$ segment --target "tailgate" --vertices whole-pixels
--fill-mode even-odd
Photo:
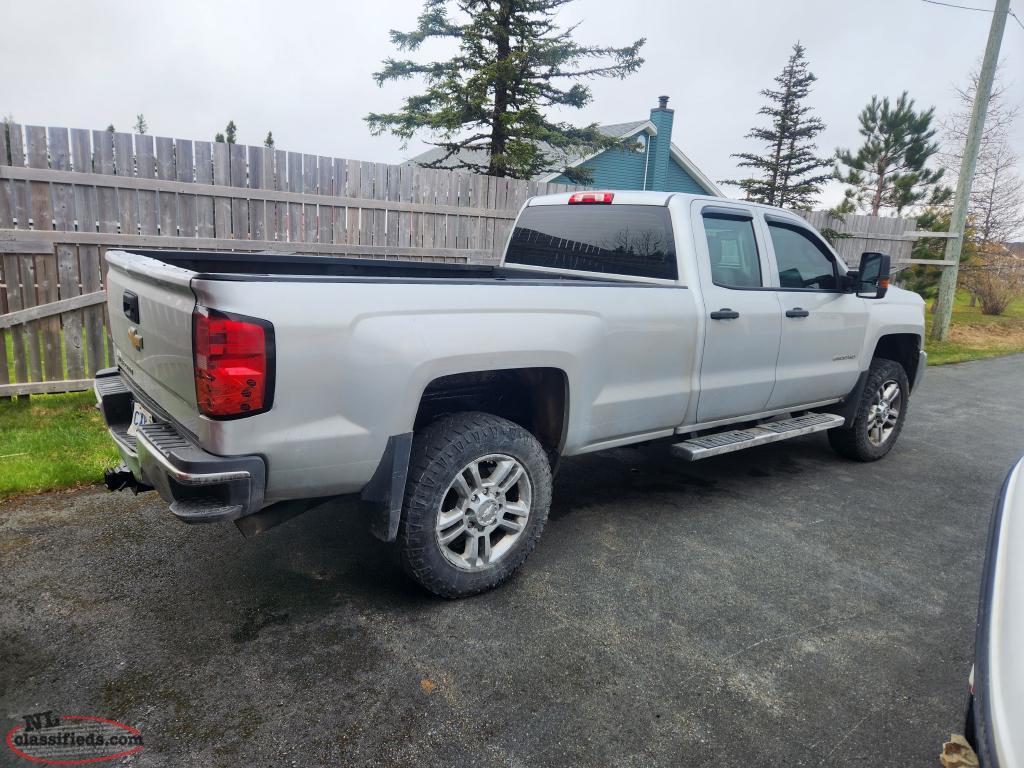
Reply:
[[[196,300],[190,286],[194,272],[147,257],[120,251],[109,251],[107,255],[108,271],[108,310],[116,363],[143,394],[192,432],[198,416],[192,358],[192,315]]]

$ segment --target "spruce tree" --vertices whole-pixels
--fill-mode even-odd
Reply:
[[[530,178],[545,172],[566,171],[565,155],[589,153],[615,145],[616,141],[598,132],[596,124],[580,127],[547,118],[545,110],[561,107],[582,108],[592,100],[591,88],[579,81],[597,77],[623,78],[639,69],[644,60],[639,55],[644,39],[620,48],[579,44],[572,39],[578,24],[562,30],[554,21],[557,14],[570,0],[435,0],[426,0],[416,28],[410,32],[391,31],[391,41],[402,51],[417,51],[426,40],[445,39],[457,41],[458,51],[446,61],[425,62],[388,58],[374,77],[379,86],[389,81],[422,77],[425,91],[406,98],[399,112],[371,113],[365,118],[374,136],[389,132],[403,139],[403,147],[418,132],[427,132],[443,155],[423,166],[457,168],[501,177]],[[570,178],[585,180],[585,171],[569,169]]]
[[[907,209],[920,203],[939,204],[949,198],[950,191],[939,184],[944,171],[927,167],[929,162],[939,149],[938,143],[933,140],[937,131],[932,126],[934,107],[919,112],[914,109],[914,102],[904,90],[893,106],[887,97],[880,100],[875,95],[859,115],[860,133],[864,138],[864,144],[854,154],[849,150],[837,149],[835,177],[849,185],[838,211],[851,212],[859,208],[877,216],[882,208],[892,208],[898,216]]]
[[[269,130],[264,141],[264,147],[266,148],[273,149],[275,145],[274,139],[272,133],[273,132]]]
[[[237,128],[233,120],[229,120],[224,132],[219,132],[215,135],[214,142],[217,143],[225,143],[232,144],[236,143]]]
[[[133,127],[136,134],[146,134],[148,130],[148,124],[142,113],[138,113],[134,126]]]
[[[3,118],[2,123],[5,136],[6,157],[0,158],[2,160],[8,165],[12,165],[12,156],[11,127],[14,122],[13,115],[9,114]]]
[[[765,89],[760,92],[770,101],[757,113],[770,119],[769,127],[754,127],[745,137],[761,140],[765,146],[764,154],[738,153],[731,155],[740,159],[737,166],[755,169],[759,176],[720,182],[740,187],[748,200],[781,207],[808,209],[815,202],[822,185],[832,174],[819,172],[831,166],[831,161],[817,156],[814,139],[826,126],[804,102],[817,78],[808,70],[804,47],[797,41],[787,64],[775,79],[778,89]]]

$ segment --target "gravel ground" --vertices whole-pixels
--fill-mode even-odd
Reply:
[[[136,497],[93,489],[0,502],[0,710],[5,733],[28,711],[107,716],[139,727],[147,747],[128,762],[152,766],[323,765],[639,766],[678,765],[936,765],[941,742],[960,727],[986,529],[994,497],[1007,468],[1022,451],[1024,355],[933,369],[911,403],[909,420],[897,448],[880,464],[862,465],[839,459],[821,434],[688,465],[651,446],[566,460],[557,479],[551,519],[537,551],[510,585],[477,598],[450,603],[427,596],[398,572],[389,549],[371,537],[349,503],[333,502],[248,541],[229,525],[188,527],[176,521],[153,494]],[[1,765],[30,765],[0,747]]]

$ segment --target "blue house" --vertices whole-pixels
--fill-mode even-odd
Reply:
[[[568,167],[582,167],[591,171],[593,188],[669,191],[724,196],[721,190],[671,141],[674,111],[668,107],[668,96],[660,96],[658,106],[652,109],[648,120],[598,126],[602,133],[620,140],[620,145],[588,156],[559,157],[556,164]],[[443,150],[435,148],[410,159],[411,163],[431,162],[443,156]],[[572,184],[561,171],[535,177],[535,181]],[[557,158],[557,151],[552,151],[552,156]]]

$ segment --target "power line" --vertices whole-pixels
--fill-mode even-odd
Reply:
[[[966,10],[992,13],[994,9],[982,8],[978,7],[961,5],[952,3],[942,2],[939,0],[922,0],[922,2],[947,7]],[[1024,23],[1012,10],[1008,10],[1008,15],[1013,18],[1022,29],[1024,29]]]
[[[938,0],[922,0],[923,2],[948,7],[976,11],[987,12],[992,13],[992,9],[960,5],[950,3],[942,2]]]

